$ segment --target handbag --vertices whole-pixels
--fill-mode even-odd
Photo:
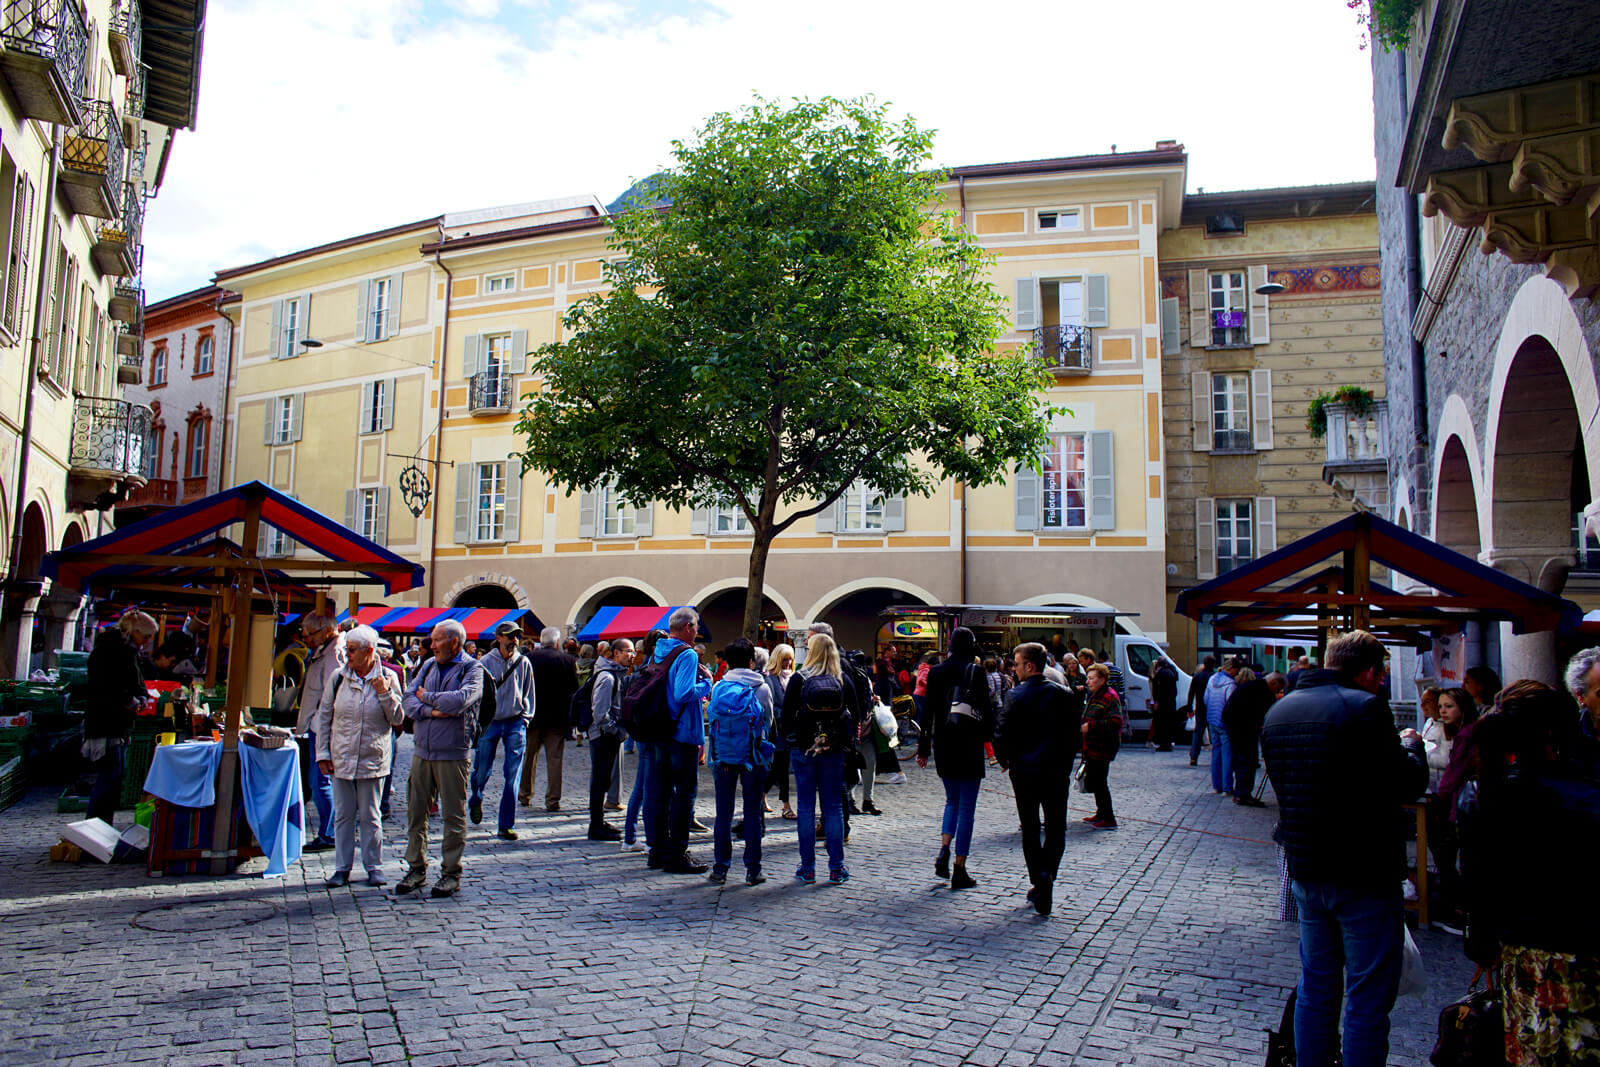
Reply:
[[[1438,1022],[1438,1038],[1429,1058],[1434,1067],[1501,1067],[1505,1062],[1505,1037],[1502,1005],[1499,993],[1489,984],[1480,990],[1479,983],[1489,972],[1481,965],[1475,973],[1466,996],[1441,1010]]]
[[[975,723],[982,723],[984,717],[973,705],[970,700],[971,687],[970,678],[974,665],[969,664],[966,672],[963,676],[962,690],[959,694],[959,699],[953,699],[948,712],[948,719],[963,719]]]
[[[1297,989],[1291,989],[1283,1011],[1278,1029],[1268,1031],[1266,1067],[1296,1067],[1296,1056],[1294,1042],[1294,1017],[1297,995]]]
[[[1086,779],[1086,764],[1080,760],[1073,776],[1077,791],[1081,793],[1085,793],[1089,792]]]

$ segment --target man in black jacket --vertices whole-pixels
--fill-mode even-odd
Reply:
[[[1000,766],[1010,774],[1022,829],[1023,850],[1032,888],[1028,895],[1039,915],[1048,915],[1052,907],[1053,884],[1064,849],[1067,805],[1073,759],[1079,746],[1082,697],[1042,677],[1047,655],[1042,643],[1024,643],[1015,649],[1015,669],[1020,682],[1008,692],[998,715],[992,745]],[[1040,840],[1041,808],[1044,832],[1042,846]]]
[[[1357,629],[1329,644],[1324,669],[1303,672],[1294,691],[1277,702],[1266,718],[1260,739],[1267,770],[1280,804],[1280,819],[1273,836],[1285,850],[1300,918],[1301,973],[1294,1024],[1298,1062],[1309,1067],[1331,1064],[1340,1048],[1338,1029],[1342,994],[1348,989],[1342,1048],[1345,1067],[1379,1067],[1386,1063],[1390,1022],[1401,970],[1404,925],[1402,887],[1406,858],[1401,805],[1418,797],[1428,785],[1423,743],[1412,730],[1398,736],[1386,698],[1386,650],[1373,635]]]
[[[547,776],[545,799],[546,811],[560,811],[564,746],[570,726],[570,707],[572,699],[579,687],[576,658],[558,647],[561,632],[553,626],[541,631],[540,646],[527,655],[534,677],[534,701],[533,716],[527,731],[527,743],[519,786],[519,804],[530,806],[537,776],[536,765],[541,748],[545,752]]]

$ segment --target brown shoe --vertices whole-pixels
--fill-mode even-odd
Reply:
[[[559,812],[561,809],[559,800],[547,801],[545,805],[545,810],[548,812]]]

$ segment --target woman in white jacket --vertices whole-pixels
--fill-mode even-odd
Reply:
[[[360,625],[344,634],[345,663],[330,677],[317,708],[315,731],[319,769],[332,779],[334,807],[335,872],[325,882],[330,887],[346,886],[354,859],[356,826],[360,822],[363,860],[369,886],[385,885],[381,864],[382,831],[379,810],[383,781],[390,771],[394,728],[403,722],[400,688],[377,654],[379,636],[370,626]]]

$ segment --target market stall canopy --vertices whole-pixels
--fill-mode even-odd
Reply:
[[[1506,620],[1517,634],[1575,628],[1583,616],[1576,604],[1523,582],[1371,514],[1357,513],[1178,595],[1176,612],[1192,619],[1209,621],[1218,631],[1232,635],[1254,635],[1315,640],[1328,629],[1364,628],[1381,636],[1404,640],[1471,620]],[[1386,567],[1429,588],[1409,594],[1370,580],[1373,566]]]
[[[190,547],[169,566],[150,565],[144,566],[122,565],[104,567],[89,578],[88,587],[78,587],[80,592],[115,602],[123,608],[136,606],[155,600],[167,607],[209,605],[215,594],[216,566],[206,560],[244,559],[246,554],[237,543],[225,537],[217,536]],[[313,602],[319,591],[298,581],[282,570],[268,567],[259,573],[257,609],[270,609],[293,603],[307,605]]]
[[[679,606],[655,607],[602,607],[585,623],[576,636],[577,640],[585,642],[623,638],[635,639],[643,637],[653,629],[667,630],[667,619]],[[702,622],[699,634],[702,639],[709,639],[709,633]]]
[[[479,640],[492,638],[497,627],[506,622],[516,622],[527,635],[537,636],[543,628],[543,623],[534,613],[526,609],[436,608],[405,607],[394,608],[380,605],[361,607],[353,616],[358,623],[370,626],[382,633],[399,634],[419,634],[429,632],[435,624],[448,618],[461,622],[469,638]],[[352,617],[348,610],[337,616],[342,624]]]
[[[203,554],[199,546],[210,536],[232,525],[245,522],[250,497],[260,498],[260,522],[285,534],[295,542],[331,561],[328,571],[340,573],[342,582],[366,580],[381,585],[389,595],[422,585],[424,569],[263,483],[250,481],[45,557],[43,573],[69,588],[84,590],[91,580],[118,578],[137,573],[148,574],[190,564],[188,558]],[[313,561],[299,559],[281,564],[283,569],[305,577],[317,571]]]

